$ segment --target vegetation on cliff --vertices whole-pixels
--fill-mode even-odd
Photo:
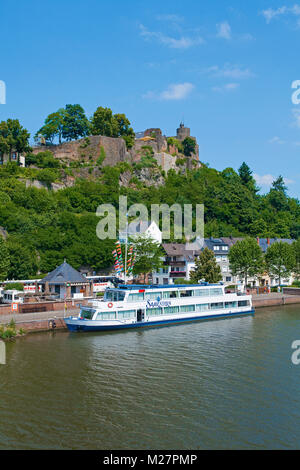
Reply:
[[[129,205],[139,202],[145,204],[150,212],[151,204],[194,204],[205,204],[205,236],[239,236],[293,238],[297,239],[300,235],[300,204],[297,199],[289,197],[282,176],[275,180],[268,194],[260,195],[251,171],[247,164],[243,163],[238,172],[229,167],[220,172],[205,165],[197,169],[163,172],[156,163],[151,146],[145,145],[140,150],[140,161],[132,165],[124,161],[113,167],[101,165],[106,157],[103,148],[95,162],[74,162],[68,166],[54,158],[52,152],[46,151],[35,155],[27,153],[27,168],[22,168],[12,161],[0,167],[0,224],[8,233],[8,239],[0,242],[0,259],[5,260],[0,267],[0,278],[27,278],[36,276],[37,272],[45,273],[53,269],[65,259],[76,268],[86,264],[96,271],[109,267],[112,263],[112,252],[114,240],[99,240],[96,235],[96,227],[99,220],[96,216],[96,208],[103,203],[112,204],[118,212],[119,195],[127,195]],[[109,108],[98,108],[89,124],[89,132],[103,132],[132,138],[132,131],[125,115],[113,115]],[[20,151],[27,151],[29,134],[16,119],[0,123],[0,154],[16,148]],[[61,138],[68,139],[86,131],[75,126],[76,118],[79,123],[81,112],[77,105],[67,105],[64,111],[75,116],[67,134],[66,130],[60,129]],[[60,182],[72,174],[72,186],[56,191],[48,190],[53,182]],[[153,171],[159,177],[157,184],[149,184],[146,176],[138,179],[139,174]],[[85,177],[76,177],[76,163],[89,167]],[[191,139],[180,150],[181,155],[190,153],[195,142]],[[29,187],[28,181],[43,181],[46,188]],[[179,146],[177,139],[168,140],[168,146]],[[85,136],[82,146],[89,146],[89,137]],[[119,184],[125,174],[127,183]]]

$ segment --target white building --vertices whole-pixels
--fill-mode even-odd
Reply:
[[[128,238],[137,238],[142,235],[150,237],[153,240],[160,244],[162,243],[162,233],[155,221],[132,221],[128,226]],[[119,240],[123,243],[126,239],[126,232],[120,232],[119,236]]]

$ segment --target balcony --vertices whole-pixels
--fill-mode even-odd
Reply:
[[[164,263],[165,266],[178,267],[184,267],[185,265],[185,261],[174,261],[166,260]]]
[[[173,272],[171,271],[169,276],[173,278],[185,278],[186,276],[186,271],[175,271]]]

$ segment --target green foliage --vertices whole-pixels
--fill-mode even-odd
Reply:
[[[185,156],[190,156],[195,153],[196,147],[196,140],[190,137],[186,137],[183,141],[182,143],[183,147],[183,152]]]
[[[247,285],[247,281],[249,276],[256,276],[262,273],[263,267],[263,255],[261,249],[258,244],[256,240],[249,237],[248,237],[238,242],[230,248],[229,254],[229,258],[230,268],[233,275],[237,275],[243,277],[245,281],[245,285]]]
[[[10,159],[13,151],[16,151],[19,156],[22,153],[30,151],[29,140],[30,135],[28,131],[24,128],[20,124],[19,120],[15,119],[7,119],[9,120],[0,122],[0,154],[8,154]]]
[[[7,248],[6,242],[3,239],[1,235],[0,238],[0,281],[4,281],[7,277],[10,265],[10,261],[9,252]]]
[[[5,325],[0,325],[0,338],[4,340],[10,340],[16,337],[17,336],[21,336],[25,334],[25,330],[22,329],[22,328],[17,331],[15,321],[12,319],[9,324]]]
[[[14,282],[16,283],[10,283],[5,285],[4,290],[14,290],[23,291],[24,289],[24,287],[22,283]]]
[[[61,108],[47,117],[44,124],[35,135],[35,140],[38,141],[40,136],[44,137],[48,143],[53,143],[54,139],[57,138],[61,145],[63,139],[68,141],[77,139],[88,135],[90,131],[90,124],[85,115],[83,108],[78,104],[73,105],[67,104],[65,108]]]
[[[279,278],[279,285],[281,285],[281,279],[289,277],[296,263],[295,253],[292,245],[282,242],[275,242],[269,247],[265,256],[267,268],[269,275]]]
[[[222,276],[220,267],[217,263],[215,256],[212,250],[209,250],[206,246],[195,261],[195,269],[191,273],[190,277],[192,282],[197,283],[201,280],[211,283],[216,283],[222,280]]]
[[[98,159],[97,160],[97,165],[101,167],[106,157],[106,154],[103,146],[101,146],[100,151],[100,155]]]
[[[134,252],[136,256],[135,264],[132,272],[136,275],[144,274],[144,283],[147,274],[152,272],[157,271],[162,267],[163,263],[162,259],[163,255],[162,249],[159,243],[154,241],[149,237],[145,236],[141,236],[133,240],[132,240]]]
[[[113,115],[111,108],[104,108],[99,106],[91,119],[91,133],[94,135],[99,135],[111,137],[122,137],[125,141],[127,148],[133,147],[135,135],[133,130],[130,126],[130,122],[127,117],[123,114],[117,114]]]
[[[61,166],[60,161],[54,157],[53,153],[48,150],[46,151],[35,154],[30,153],[26,155],[26,166],[34,165],[38,167],[39,168],[60,168]]]
[[[59,173],[53,169],[45,168],[47,169],[44,169],[40,170],[37,177],[39,181],[46,183],[48,185],[49,185],[54,182],[59,178]]]

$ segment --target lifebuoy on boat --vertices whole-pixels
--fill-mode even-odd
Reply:
[[[109,302],[111,303],[108,303],[108,308],[112,308],[113,307],[113,303]]]

